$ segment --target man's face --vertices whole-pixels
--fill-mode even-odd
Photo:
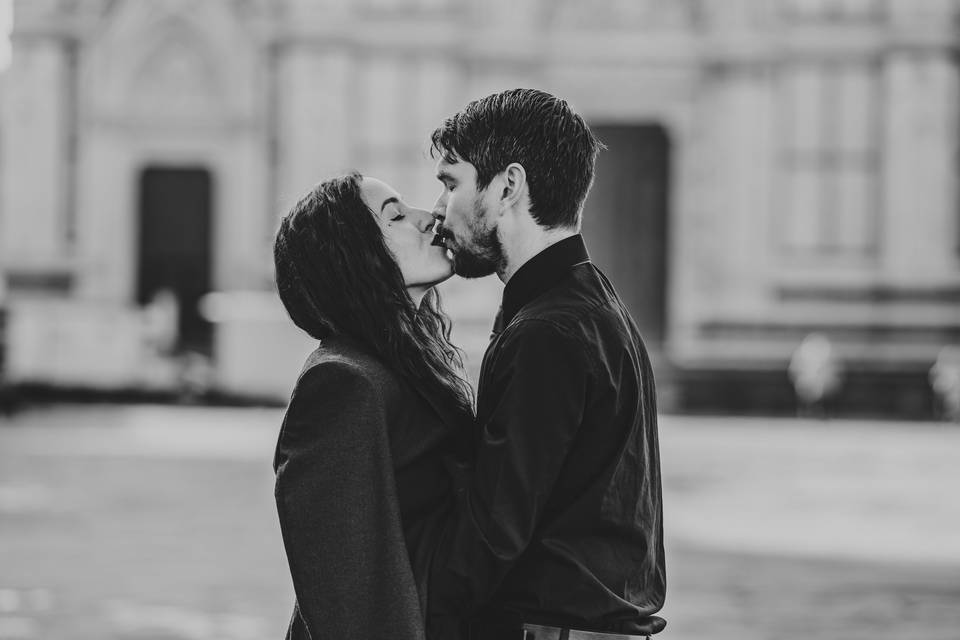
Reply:
[[[462,277],[468,278],[483,277],[502,270],[505,265],[505,256],[497,233],[494,208],[496,201],[488,188],[478,192],[476,183],[477,173],[475,167],[468,162],[460,161],[451,163],[441,157],[436,169],[437,177],[443,184],[443,190],[434,207],[434,213],[443,220],[439,233],[452,257],[455,272]]]

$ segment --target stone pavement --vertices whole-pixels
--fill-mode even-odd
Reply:
[[[249,640],[281,637],[293,598],[273,509],[271,457],[281,412],[274,410],[161,407],[83,407],[31,411],[0,422],[0,640],[207,639]],[[664,639],[780,638],[960,640],[960,503],[953,494],[960,485],[960,427],[934,424],[815,421],[664,416],[661,425],[669,586]]]
[[[674,538],[699,545],[732,551],[890,562],[911,562],[960,567],[960,426],[931,423],[820,421],[749,418],[709,418],[667,417],[661,420],[662,462],[667,495],[665,518]]]

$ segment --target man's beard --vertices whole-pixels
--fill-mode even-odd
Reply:
[[[455,274],[465,278],[475,278],[484,277],[503,270],[506,261],[502,245],[495,228],[485,226],[484,222],[486,218],[479,196],[475,204],[471,222],[468,226],[471,234],[464,245],[459,244],[451,249]]]

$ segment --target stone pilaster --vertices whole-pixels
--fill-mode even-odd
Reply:
[[[13,46],[14,64],[7,72],[2,126],[3,136],[1,165],[5,168],[0,205],[5,221],[0,249],[5,261],[29,270],[62,267],[68,244],[66,188],[68,183],[66,152],[68,118],[66,112],[66,52],[61,42],[51,37],[17,38],[15,33]]]
[[[960,92],[956,67],[949,50],[929,47],[895,49],[886,58],[885,73],[886,130],[884,140],[884,214],[881,239],[882,266],[886,279],[896,284],[923,283],[941,279],[957,269],[957,234],[958,206],[956,188],[957,123]]]
[[[326,175],[348,168],[352,158],[352,138],[363,124],[354,117],[355,98],[354,67],[350,54],[345,51],[312,47],[307,43],[294,43],[281,49],[278,60],[277,147],[276,181],[279,209],[285,211]]]

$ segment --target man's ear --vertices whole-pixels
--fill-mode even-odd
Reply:
[[[522,165],[518,163],[510,163],[502,173],[503,177],[502,190],[500,197],[501,204],[505,207],[509,207],[515,205],[525,196],[527,191],[526,172]]]

